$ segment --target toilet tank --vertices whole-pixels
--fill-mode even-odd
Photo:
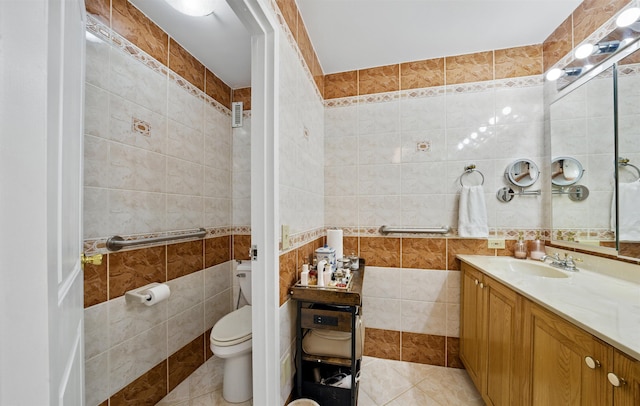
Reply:
[[[241,289],[242,294],[244,298],[250,306],[252,302],[251,297],[251,261],[240,261],[237,266],[235,274],[238,279],[238,282]]]

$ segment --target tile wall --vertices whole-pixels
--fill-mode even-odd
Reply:
[[[237,291],[236,281],[232,280],[234,263],[230,259],[230,236],[225,236],[109,254],[100,266],[85,266],[85,363],[86,405],[97,405],[109,399],[111,405],[153,405],[169,392],[212,355],[208,348],[209,331],[215,322],[230,311],[234,302],[232,293]],[[168,300],[149,307],[125,300],[124,292],[152,282],[166,283],[172,291]]]
[[[324,216],[324,176],[325,151],[324,106],[320,90],[322,86],[322,72],[299,14],[294,0],[271,2],[281,27],[279,46],[279,141],[279,209],[280,223],[290,226],[292,249],[281,250],[280,261],[280,349],[281,363],[290,362],[289,372],[294,370],[293,364],[295,348],[295,306],[288,296],[289,287],[297,280],[297,271],[314,250],[322,245],[325,221]],[[293,388],[293,374],[281,378],[281,398],[283,405],[289,397]]]
[[[371,276],[365,285],[367,307],[375,308],[386,301],[398,312],[366,311],[367,337],[366,354],[457,367],[457,272],[456,253],[511,255],[511,240],[504,251],[486,250],[486,240],[447,238],[381,238],[375,232],[381,224],[431,225],[443,219],[455,227],[456,190],[463,167],[473,160],[485,174],[492,233],[512,239],[514,230],[548,228],[546,211],[532,200],[518,199],[505,211],[497,208],[493,193],[501,184],[502,170],[511,159],[510,150],[536,159],[545,156],[539,128],[540,74],[563,57],[581,37],[597,28],[604,13],[612,13],[627,2],[587,0],[541,45],[419,61],[324,76],[294,0],[278,0],[271,3],[288,41],[282,41],[281,127],[284,139],[280,162],[283,196],[280,207],[283,223],[292,224],[294,248],[281,254],[281,357],[292,355],[294,306],[285,293],[305,257],[322,243],[324,226],[340,226],[346,229],[345,249],[367,258]],[[217,315],[225,313],[233,292],[230,258],[246,258],[250,240],[249,194],[242,186],[249,175],[248,151],[250,126],[233,131],[233,142],[226,122],[231,99],[245,101],[245,110],[250,110],[250,89],[230,89],[125,0],[89,0],[87,10],[137,48],[145,67],[123,60],[117,50],[88,44],[88,127],[87,158],[88,197],[85,217],[93,219],[86,227],[89,248],[100,248],[99,239],[110,234],[115,223],[120,234],[147,234],[207,225],[208,239],[108,255],[104,266],[87,268],[87,382],[92,404],[141,404],[164,395],[209,355],[206,332]],[[155,280],[169,282],[174,290],[171,301],[160,305],[161,318],[149,308],[131,310],[120,295],[125,289]],[[226,146],[228,165],[214,166],[212,156],[192,156],[193,139],[211,135]],[[108,81],[110,69],[121,78],[132,75],[149,89],[164,88],[165,108],[153,94],[115,88]],[[121,97],[123,114],[100,114],[113,106],[104,103],[104,95]],[[192,106],[194,96],[201,101],[201,117],[181,116],[179,107]],[[205,321],[196,326],[182,323],[179,315],[190,314]],[[159,133],[168,143],[155,144],[145,137]],[[470,135],[488,133],[486,147]],[[280,390],[286,400],[292,385],[290,378]],[[195,170],[202,182],[180,177]],[[153,341],[158,353],[138,349]],[[101,169],[109,166],[120,174],[116,177]],[[380,285],[390,275],[395,277],[389,287]],[[514,109],[534,114],[516,118]],[[131,319],[142,320],[142,326],[132,326]],[[100,134],[119,125],[123,130]],[[166,203],[152,197],[166,194]],[[164,171],[169,174],[164,182],[158,174]],[[502,115],[505,102],[512,111]],[[506,121],[490,123],[492,116]]]
[[[514,159],[527,157],[542,167],[544,163],[544,127],[542,82],[540,76],[518,78],[390,92],[330,100],[326,101],[325,223],[329,226],[347,227],[354,231],[386,225],[422,227],[457,226],[457,210],[461,177],[467,165],[474,164],[483,175],[489,226],[494,234],[512,236],[512,229],[543,229],[544,223],[541,196],[518,197],[508,204],[498,202],[494,195],[498,189],[508,185],[503,175],[505,169]],[[462,181],[470,185],[479,183],[481,179],[477,173],[463,176]],[[531,189],[541,189],[543,183],[540,179]],[[473,64],[467,67],[474,70]]]
[[[234,250],[242,260],[248,252],[250,228],[249,205],[241,187],[232,188],[232,179],[239,185],[246,184],[249,156],[250,112],[245,113],[245,127],[234,130],[233,143],[230,121],[231,89],[126,1],[88,1],[87,62],[85,125],[85,251],[104,252],[104,238],[115,234],[134,238],[206,227],[206,239],[152,246],[105,255],[102,266],[87,266],[85,273],[85,337],[87,405],[154,405],[212,355],[208,345],[209,331],[216,321],[233,309],[238,292],[237,281],[233,278]],[[173,292],[168,300],[151,307],[126,302],[124,292],[153,282],[167,283]],[[250,89],[239,89],[238,98],[250,101]]]
[[[544,127],[544,93],[541,73],[555,63],[626,3],[587,0],[541,45],[476,53],[333,74],[325,76],[325,224],[345,229],[346,234],[359,241],[356,245],[372,271],[365,280],[365,323],[367,330],[366,355],[457,367],[459,287],[455,252],[489,255],[511,255],[512,240],[521,229],[531,238],[534,230],[542,230],[547,239],[550,222],[549,201],[542,197],[520,197],[505,205],[495,200],[495,191],[506,184],[502,175],[507,164],[517,158],[530,158],[542,168],[550,157]],[[451,238],[383,238],[376,235],[379,225],[422,226],[457,225],[457,197],[462,169],[473,162],[484,175],[490,234],[507,238],[507,250],[486,250],[486,241]],[[417,266],[409,253],[418,247],[417,258],[430,258]],[[549,192],[548,186],[539,181],[531,188]]]

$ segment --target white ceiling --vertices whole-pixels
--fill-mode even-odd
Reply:
[[[542,43],[555,28],[580,4],[580,0],[321,0],[297,0],[298,6],[325,74],[426,59]],[[212,15],[205,17],[192,17],[181,15],[161,0],[129,0],[232,88],[250,87],[250,37],[225,0],[219,0],[219,9]]]

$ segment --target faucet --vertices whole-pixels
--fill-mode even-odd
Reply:
[[[582,260],[578,258],[573,258],[572,256],[565,253],[564,259],[560,259],[560,254],[557,252],[552,255],[554,256],[547,255],[543,255],[539,260],[543,262],[550,258],[552,259],[551,266],[559,268],[568,271],[575,272],[579,271],[575,264],[575,262],[581,262]]]

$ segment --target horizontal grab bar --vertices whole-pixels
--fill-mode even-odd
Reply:
[[[188,233],[190,234],[172,235],[140,239],[136,240],[125,240],[119,236],[113,236],[106,240],[106,248],[111,251],[117,251],[123,248],[145,244],[155,243],[176,240],[190,238],[202,238],[207,234],[206,229],[200,228],[198,232]]]
[[[380,227],[379,231],[381,234],[398,233],[426,233],[445,234],[450,231],[450,226],[444,226],[437,228],[403,228],[399,227],[395,228],[384,225]]]

